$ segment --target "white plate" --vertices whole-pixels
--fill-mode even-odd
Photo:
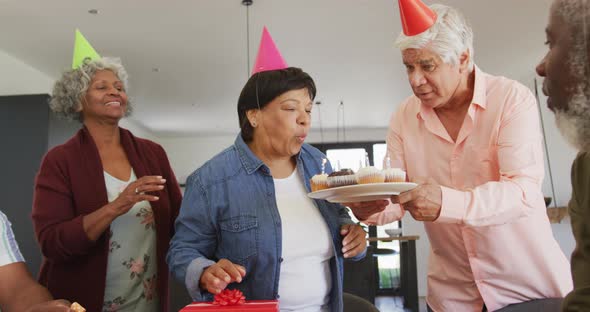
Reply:
[[[402,192],[408,191],[415,188],[418,184],[406,182],[400,183],[394,182],[392,183],[373,183],[352,185],[332,188],[322,190],[309,193],[308,196],[314,199],[323,199],[335,203],[356,202],[369,201],[389,198],[393,195],[397,195]]]

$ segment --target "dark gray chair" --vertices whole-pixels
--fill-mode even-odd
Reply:
[[[344,259],[343,292],[356,295],[374,304],[377,289],[376,262],[376,258],[373,257],[373,246],[367,246],[367,253],[364,259],[357,261],[353,261],[349,259]]]
[[[539,299],[521,303],[510,305],[494,312],[561,312],[561,305],[563,301],[563,298],[549,298],[547,299]]]
[[[347,293],[343,293],[343,312],[380,312],[373,304],[366,300],[360,297]]]
[[[561,312],[561,306],[564,298],[548,298],[546,299],[538,299],[516,304],[512,304],[494,312]],[[427,311],[431,312],[432,310],[427,305]],[[484,307],[483,311],[486,312],[489,311]]]

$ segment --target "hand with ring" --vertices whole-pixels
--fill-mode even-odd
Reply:
[[[166,181],[162,176],[144,176],[129,184],[110,205],[113,212],[118,216],[126,213],[138,202],[146,200],[149,201],[156,201],[160,198],[152,193],[162,190]]]

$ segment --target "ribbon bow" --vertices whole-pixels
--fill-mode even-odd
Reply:
[[[245,303],[245,297],[241,291],[237,289],[232,290],[228,289],[224,289],[224,290],[214,296],[213,304],[223,306],[228,306],[237,305]]]

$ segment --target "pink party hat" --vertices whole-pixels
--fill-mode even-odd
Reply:
[[[430,28],[436,21],[437,16],[436,13],[420,0],[398,0],[403,31],[406,36],[412,36],[420,34]]]
[[[266,27],[264,27],[256,60],[255,65],[252,71],[252,75],[253,75],[259,72],[288,68],[288,66],[282,56],[280,52],[277,48],[273,40]]]

